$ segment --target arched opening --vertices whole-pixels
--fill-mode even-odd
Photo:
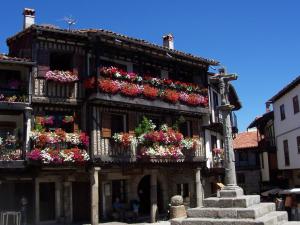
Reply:
[[[139,199],[140,205],[139,209],[139,213],[142,217],[143,215],[145,216],[150,214],[151,204],[151,187],[150,180],[151,176],[149,175],[145,175],[139,182],[137,191]],[[157,201],[158,211],[159,213],[163,213],[164,208],[163,193],[161,185],[159,181],[157,181]]]

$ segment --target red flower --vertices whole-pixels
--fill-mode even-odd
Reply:
[[[82,132],[80,134],[80,139],[83,144],[87,147],[89,146],[89,137],[86,133]]]
[[[86,89],[90,89],[94,88],[96,84],[96,80],[95,77],[89,77],[91,78],[86,78],[88,79],[84,80],[84,86]]]
[[[170,89],[166,89],[163,93],[163,96],[164,100],[172,103],[177,103],[179,99],[180,94],[179,93],[175,91]]]
[[[159,92],[160,91],[156,88],[152,87],[149,85],[145,85],[143,91],[143,95],[148,98],[150,99],[154,99],[158,96]]]
[[[124,83],[121,87],[121,92],[123,95],[130,96],[136,96],[140,94],[141,94],[142,90],[138,85],[129,83]]]
[[[106,93],[114,94],[118,92],[120,90],[120,86],[119,82],[108,79],[101,79],[99,82],[99,86],[100,90]]]

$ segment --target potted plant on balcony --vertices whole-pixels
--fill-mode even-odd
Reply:
[[[213,161],[215,166],[220,168],[223,167],[224,151],[222,148],[214,148],[213,151]]]

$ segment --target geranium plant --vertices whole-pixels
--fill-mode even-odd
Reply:
[[[65,83],[74,82],[78,80],[79,80],[78,75],[77,73],[73,73],[70,71],[63,71],[57,70],[51,71],[50,69],[45,75],[45,79],[47,80],[51,80],[56,82]]]

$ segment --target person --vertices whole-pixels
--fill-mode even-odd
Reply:
[[[288,220],[291,220],[291,212],[292,204],[293,200],[291,195],[287,195],[285,199],[285,210],[287,211],[288,215]]]
[[[139,204],[138,200],[133,200],[132,203],[132,208],[134,215],[135,219],[137,219],[139,214]]]
[[[123,220],[124,218],[124,208],[122,203],[121,203],[119,198],[117,197],[116,197],[114,202],[113,205],[113,209],[115,213],[113,215],[114,219],[119,219]]]
[[[26,197],[24,196],[23,195],[20,201],[21,207],[21,217],[22,225],[26,225],[27,223],[27,209],[28,201]]]

